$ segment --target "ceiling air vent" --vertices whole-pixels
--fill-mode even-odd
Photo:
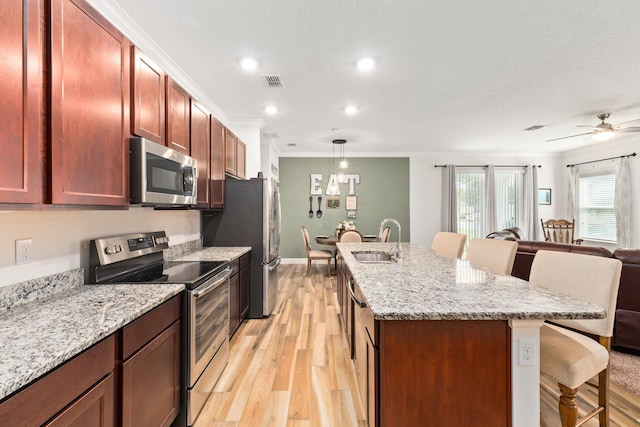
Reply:
[[[534,125],[525,129],[525,131],[535,131],[543,128],[547,126],[548,125]]]
[[[281,81],[281,76],[277,74],[262,74],[262,75],[265,79],[266,83],[268,87],[275,87],[282,88],[283,86],[282,79]]]

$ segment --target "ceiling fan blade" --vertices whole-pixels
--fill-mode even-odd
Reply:
[[[589,133],[585,133],[568,136],[558,138],[550,139],[549,139],[544,142],[550,142],[565,139],[581,136],[586,135],[590,135],[594,133],[592,132],[587,132]]]
[[[596,129],[597,127],[598,126],[584,125],[578,125],[575,127],[582,127]]]
[[[633,120],[628,121],[624,122],[618,123],[614,126],[618,126],[628,123],[639,121],[640,119],[635,119]]]
[[[628,126],[630,127],[620,128],[622,129],[617,129],[616,132],[640,132],[640,126]]]

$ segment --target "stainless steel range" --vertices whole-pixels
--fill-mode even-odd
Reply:
[[[90,282],[95,284],[134,283],[183,283],[187,289],[183,310],[182,395],[181,412],[174,425],[192,425],[200,412],[229,359],[229,288],[231,270],[227,262],[217,261],[184,262],[164,261],[163,250],[168,249],[168,238],[164,231],[103,238],[92,240],[90,246]]]

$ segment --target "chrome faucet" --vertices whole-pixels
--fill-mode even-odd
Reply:
[[[397,258],[401,258],[402,254],[401,247],[401,226],[400,224],[396,219],[392,218],[385,218],[381,223],[379,228],[378,235],[379,237],[382,236],[382,231],[383,233],[384,226],[387,222],[391,222],[395,224],[397,228],[398,234],[398,238],[397,247],[395,251],[392,248],[392,254],[394,254]]]

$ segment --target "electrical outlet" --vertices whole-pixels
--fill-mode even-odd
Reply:
[[[16,248],[15,257],[15,261],[16,265],[24,264],[29,263],[33,261],[32,246],[32,239],[20,239],[15,241]]]
[[[536,362],[536,341],[532,339],[518,339],[518,366],[535,366]]]

